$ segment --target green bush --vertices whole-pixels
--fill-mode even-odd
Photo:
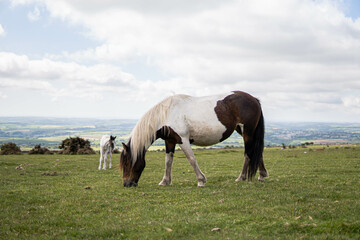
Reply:
[[[20,149],[15,143],[10,142],[6,144],[3,144],[1,147],[0,155],[18,154],[21,154],[21,150]]]
[[[50,150],[44,147],[40,147],[42,146],[39,144],[37,145],[35,145],[34,148],[29,151],[29,154],[53,154]]]
[[[75,137],[75,138],[70,137],[62,141],[61,146],[60,144],[59,148],[62,149],[59,153],[60,154],[96,154],[96,152],[90,147],[90,143],[89,141],[79,137]]]

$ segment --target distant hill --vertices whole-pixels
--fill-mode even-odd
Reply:
[[[138,120],[130,119],[109,119],[105,120],[99,119],[65,118],[20,117],[0,117],[0,145],[11,141],[21,146],[22,149],[31,149],[35,144],[40,144],[51,149],[57,149],[62,140],[70,136],[78,136],[90,140],[91,144],[96,149],[99,144],[99,140],[103,134],[112,134],[117,136],[116,142],[118,147],[121,142],[126,142],[132,129]],[[306,142],[312,142],[317,144],[354,143],[360,143],[360,123],[286,123],[266,122],[265,145],[274,146],[283,145],[299,145]],[[214,147],[237,146],[243,146],[242,137],[235,133],[225,141]],[[159,140],[153,145],[163,145],[163,141]]]

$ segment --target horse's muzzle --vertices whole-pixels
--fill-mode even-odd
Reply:
[[[123,182],[124,187],[136,187],[139,185],[135,182],[130,180],[127,180]]]

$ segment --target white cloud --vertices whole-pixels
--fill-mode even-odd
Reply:
[[[28,19],[33,22],[36,21],[38,21],[40,18],[40,11],[38,7],[35,7],[33,11],[29,12],[27,16],[28,16]]]
[[[1,88],[18,88],[41,91],[49,95],[54,99],[61,97],[68,97],[89,98],[99,99],[108,91],[127,92],[136,90],[137,82],[132,75],[121,71],[121,69],[110,65],[99,64],[91,66],[86,66],[73,63],[54,61],[48,59],[34,60],[29,59],[27,56],[4,52],[0,52],[0,84]]]
[[[280,77],[294,80],[294,75],[304,74],[308,76],[320,69],[331,69],[339,65],[353,64],[355,60],[360,60],[360,23],[347,18],[329,1],[318,2],[310,1],[280,1],[270,4],[266,8],[257,1],[229,1],[219,5],[214,4],[207,8],[195,7],[189,12],[181,11],[182,7],[186,9],[187,4],[182,4],[175,14],[154,14],[155,9],[167,8],[171,11],[171,7],[158,1],[146,12],[141,4],[126,4],[122,2],[106,1],[102,7],[92,1],[83,9],[82,1],[73,4],[62,0],[62,5],[48,4],[48,8],[54,15],[70,22],[87,26],[91,37],[104,42],[94,49],[65,54],[78,62],[86,59],[117,60],[121,62],[134,61],[139,57],[146,57],[149,63],[158,66],[163,71],[171,75],[184,77],[205,83],[221,84],[225,81],[271,81]],[[315,81],[316,74],[312,79],[296,76],[297,80]],[[330,77],[344,76],[340,73]],[[341,71],[349,72],[350,68]],[[99,7],[98,11],[93,11]]]
[[[7,97],[7,95],[1,92],[0,93],[0,99],[6,99]]]
[[[85,35],[99,42],[99,47],[71,52],[66,52],[61,56],[50,56],[54,60],[28,61],[37,69],[30,72],[40,78],[64,79],[74,89],[80,89],[84,85],[87,93],[75,93],[79,96],[95,95],[95,89],[124,91],[141,100],[154,100],[154,96],[167,94],[171,92],[202,95],[237,89],[248,91],[260,98],[266,108],[276,110],[286,107],[296,107],[311,111],[327,108],[331,111],[349,105],[351,101],[347,96],[360,87],[360,17],[355,21],[345,16],[342,10],[341,1],[284,0],[272,1],[241,1],[234,0],[222,1],[195,1],[186,0],[166,1],[156,0],[149,3],[141,0],[127,1],[106,0],[101,2],[81,0],[76,1],[66,0],[55,1],[35,0],[13,0],[13,5],[24,4],[38,4],[45,7],[51,17],[60,19],[71,25],[85,27]],[[118,66],[135,63],[145,58],[148,65],[157,69],[165,76],[170,76],[168,80],[156,81],[149,76],[149,80],[145,82],[136,80],[131,74],[122,72]],[[90,66],[83,65],[89,60],[104,63]],[[60,91],[57,95],[68,94]],[[71,60],[77,63],[66,63]],[[25,73],[21,71],[16,75]]]
[[[360,96],[349,96],[347,97],[343,97],[342,100],[344,104],[345,107],[356,108],[359,110],[360,110]]]

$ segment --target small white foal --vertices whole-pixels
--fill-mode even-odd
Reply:
[[[110,157],[110,162],[109,167],[111,170],[112,166],[112,153],[115,147],[115,140],[116,136],[106,135],[105,135],[101,138],[100,145],[100,161],[99,168],[97,169],[101,170],[101,165],[103,157],[104,156],[103,170],[106,170],[107,156],[109,153]]]

